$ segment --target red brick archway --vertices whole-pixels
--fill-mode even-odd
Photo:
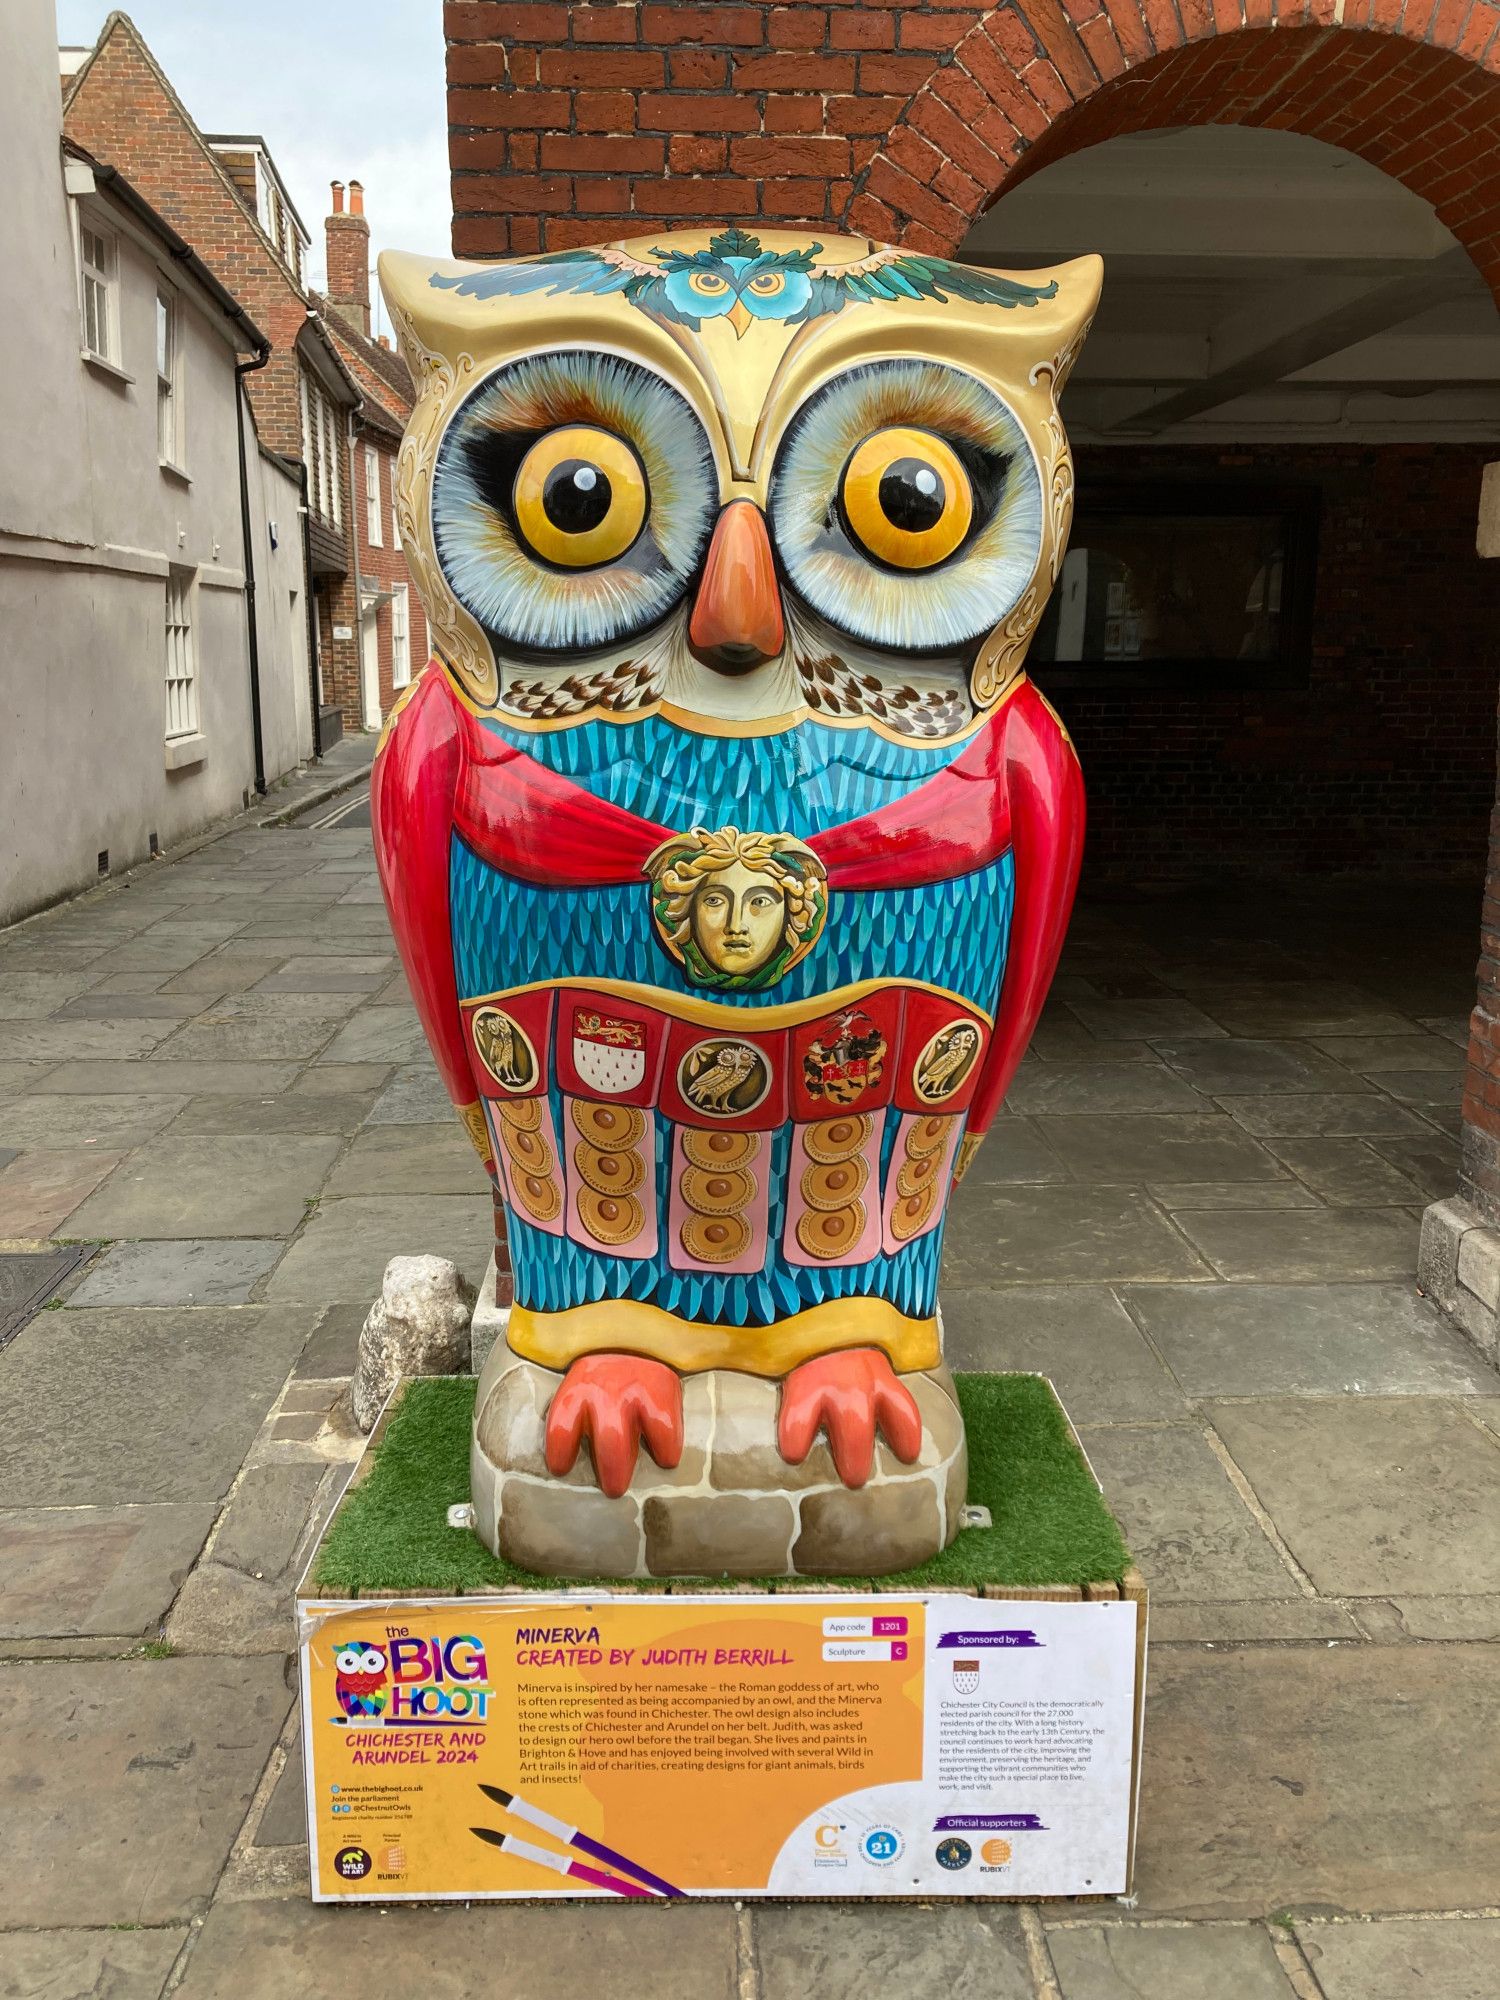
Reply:
[[[1125,132],[1190,124],[1247,124],[1307,134],[1360,155],[1430,202],[1500,297],[1500,0],[1273,0],[1240,0],[1012,0],[992,10],[979,0],[815,0],[568,6],[560,0],[445,0],[455,253],[478,257],[524,254],[672,226],[742,222],[850,230],[952,253],[977,215],[1017,181],[1057,158]],[[1464,1126],[1464,1192],[1500,1222],[1500,811],[1493,828]]]
[[[1493,285],[1500,282],[1500,49],[1490,47],[1500,23],[1500,7],[1477,4],[1406,10],[1404,24],[1289,27],[1206,27],[1187,37],[1166,0],[1146,0],[1153,36],[1133,0],[1081,0],[1076,12],[1093,14],[1077,25],[1048,0],[1025,0],[1039,50],[1015,8],[1004,8],[976,25],[910,101],[850,200],[847,219],[855,230],[952,251],[979,212],[1006,189],[1054,160],[1125,132],[1197,124],[1241,124],[1302,133],[1358,154],[1429,201]],[[1369,12],[1393,17],[1400,9],[1376,5]]]

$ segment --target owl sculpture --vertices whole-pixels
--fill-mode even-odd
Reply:
[[[438,655],[391,715],[374,773],[374,840],[395,935],[441,1075],[497,1188],[515,1301],[478,1388],[472,1462],[478,1530],[523,1567],[575,1575],[884,1573],[923,1559],[958,1533],[965,1494],[963,1427],[943,1358],[936,1288],[946,1207],[1018,1065],[1056,967],[1081,860],[1083,789],[1069,740],[1021,666],[1063,556],[1074,487],[1057,401],[1098,299],[1099,259],[1012,277],[860,241],[734,230],[673,234],[493,266],[384,255],[380,278],[419,393],[397,469],[400,530]]]

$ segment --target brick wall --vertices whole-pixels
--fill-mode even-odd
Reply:
[[[975,215],[1020,173],[1118,131],[1219,119],[1307,132],[1362,154],[1431,200],[1486,272],[1500,278],[1500,51],[1497,7],[1391,0],[1283,0],[1249,0],[1013,0],[999,7],[845,0],[810,5],[560,4],[560,0],[446,0],[455,253],[483,258],[635,233],[660,225],[755,220],[840,227],[943,251],[957,248]]]
[[[1317,486],[1322,500],[1307,686],[1250,690],[1119,685],[1119,691],[1060,687],[1049,693],[1075,738],[1089,787],[1088,871],[1095,880],[1199,875],[1208,872],[1429,874],[1477,882],[1483,870],[1495,783],[1495,718],[1500,679],[1500,564],[1479,559],[1474,546],[1481,469],[1492,448],[1444,444],[1411,446],[1110,451],[1078,454],[1080,476],[1100,472]]]

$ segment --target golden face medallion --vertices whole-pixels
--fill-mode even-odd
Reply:
[[[773,985],[814,948],[825,926],[828,904],[826,870],[812,850],[785,833],[744,832],[729,826],[714,831],[698,828],[660,844],[643,866],[650,885],[653,921],[659,941],[694,984],[723,990],[756,991]]]

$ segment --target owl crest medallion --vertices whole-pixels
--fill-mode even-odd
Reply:
[[[712,832],[700,827],[663,843],[647,858],[644,871],[650,883],[652,918],[658,940],[694,985],[727,991],[756,992],[771,987],[813,950],[823,932],[828,910],[827,869],[808,846],[784,833],[769,834],[726,826]]]
[[[471,1460],[476,1532],[507,1561],[577,1577],[881,1574],[918,1564],[961,1532],[966,1468],[962,1414],[945,1371],[937,1285],[948,1198],[1019,1065],[1057,964],[1082,852],[1082,786],[1071,744],[1022,666],[1066,548],[1074,479],[1057,401],[1099,297],[1099,259],[1010,274],[861,238],[730,227],[686,230],[482,265],[384,253],[380,277],[419,396],[398,461],[398,526],[437,648],[383,735],[371,782],[373,835],[392,926],[437,1066],[491,1176],[514,1302],[477,1388]]]

